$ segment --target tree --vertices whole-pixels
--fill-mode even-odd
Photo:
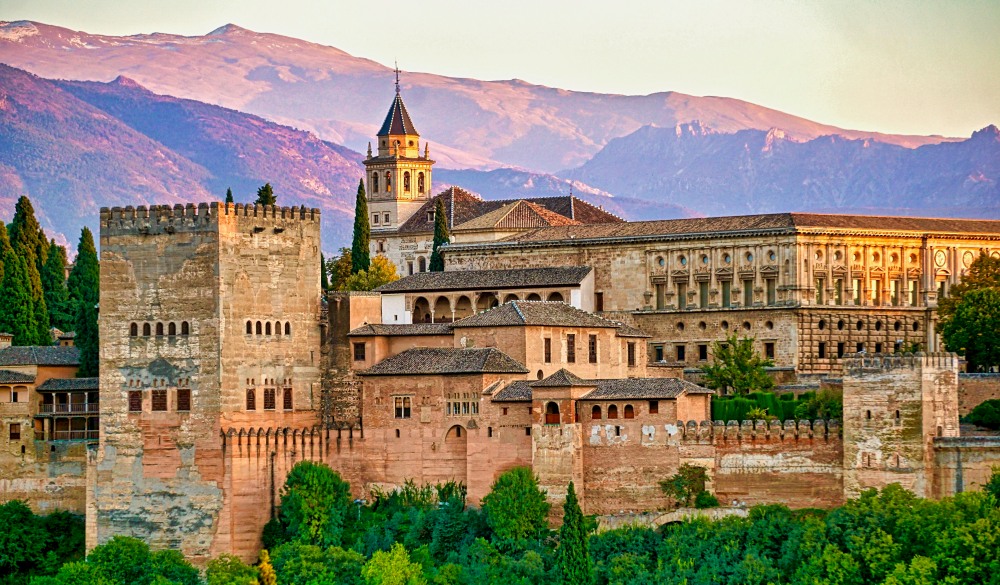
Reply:
[[[225,203],[229,204],[234,203],[234,200],[231,188],[227,188],[226,196],[225,199]]]
[[[679,506],[691,506],[699,494],[704,491],[708,478],[705,468],[686,463],[680,466],[676,474],[665,480],[659,482],[661,490]]]
[[[273,192],[273,189],[269,182],[257,189],[257,198],[254,205],[267,205],[271,206],[276,205],[276,196]]]
[[[971,263],[961,282],[951,287],[948,296],[938,299],[937,310],[939,321],[943,323],[952,318],[957,306],[968,292],[991,288],[1000,288],[1000,258],[993,258],[983,251],[978,258]]]
[[[71,330],[75,322],[75,313],[71,306],[68,289],[66,285],[66,267],[67,261],[65,248],[57,245],[53,239],[49,244],[46,262],[41,273],[42,284],[51,325],[63,331]]]
[[[136,538],[116,536],[105,544],[95,547],[87,557],[87,564],[94,566],[98,571],[110,580],[124,584],[148,585],[156,574],[154,568],[152,555],[147,544]]]
[[[320,264],[321,278],[321,290],[324,291],[329,290],[330,286],[328,275],[327,263],[326,262],[325,257],[321,251],[321,260]]]
[[[557,550],[557,563],[562,578],[562,582],[568,585],[575,584],[588,584],[591,580],[591,562],[588,546],[588,537],[581,508],[578,503],[573,481],[569,483],[566,499],[563,505],[564,514],[563,523],[559,532],[559,546]]]
[[[45,535],[36,517],[24,502],[17,500],[0,505],[0,520],[5,528],[0,533],[0,582],[5,582],[8,576],[27,573],[42,561],[45,541]]]
[[[209,561],[206,568],[206,577],[207,585],[258,585],[258,569],[242,562],[238,557],[228,554],[223,554],[218,557]]]
[[[356,198],[356,204],[351,255],[351,273],[355,274],[363,270],[368,270],[370,265],[370,228],[367,201],[363,179],[359,183]]]
[[[992,430],[1000,430],[1000,399],[991,399],[983,402],[978,405],[967,415],[966,419],[969,423]]]
[[[953,311],[947,319],[941,322],[941,331],[943,340],[947,348],[966,357],[968,371],[977,372],[987,372],[992,368],[1000,365],[1000,288],[983,288],[965,292],[960,299],[953,307]]]
[[[0,222],[0,256],[3,266],[3,277],[0,283],[0,331],[12,333],[14,345],[35,345],[37,338],[37,323],[35,319],[36,314],[32,297],[26,262],[24,258],[17,254],[7,242],[6,229]]]
[[[1000,466],[993,466],[990,478],[983,488],[985,492],[993,496],[994,502],[997,506],[1000,506]]]
[[[713,363],[703,367],[705,382],[709,388],[726,391],[730,390],[738,394],[745,394],[751,391],[767,390],[773,387],[773,381],[767,374],[765,368],[774,365],[772,360],[763,358],[754,349],[754,337],[740,339],[735,333],[724,342],[713,342]]]
[[[529,467],[516,467],[501,475],[493,484],[490,492],[482,499],[482,508],[486,516],[487,524],[493,532],[493,541],[499,548],[511,551],[523,549],[532,543],[541,540],[548,532],[547,516],[550,506],[546,499],[546,493],[539,488],[536,478]]]
[[[429,267],[429,271],[444,271],[444,260],[440,250],[441,246],[448,244],[450,240],[447,218],[443,197],[438,197],[435,206],[435,217],[432,254]]]
[[[49,330],[49,317],[41,277],[41,272],[45,262],[48,249],[48,242],[36,219],[32,204],[26,196],[21,196],[17,202],[9,236],[11,245],[15,252],[25,260],[25,266],[30,287],[34,317],[34,331],[28,344],[37,345],[48,345],[52,342]]]
[[[395,281],[399,279],[396,266],[390,260],[384,256],[378,255],[371,261],[369,269],[358,272],[347,278],[341,285],[340,290],[349,291],[371,291],[385,284]]]
[[[345,247],[340,249],[340,255],[333,258],[327,261],[327,269],[330,279],[330,290],[345,290],[344,285],[345,281],[352,275],[352,258],[351,249]]]
[[[258,568],[258,581],[260,585],[277,585],[277,576],[271,563],[269,554],[266,549],[262,549],[259,554]]]
[[[426,580],[423,576],[421,565],[411,562],[405,547],[396,542],[389,551],[376,551],[362,570],[362,576],[367,585],[426,585]]]
[[[75,305],[84,302],[96,305],[99,301],[99,287],[100,271],[98,259],[92,233],[89,228],[84,227],[81,232],[80,240],[78,244],[76,260],[67,282],[67,286],[70,298]],[[74,315],[76,312],[76,307],[74,307]]]
[[[339,474],[323,464],[301,461],[294,466],[287,476],[282,492],[280,516],[292,540],[324,547],[341,545],[343,534],[352,515],[353,505],[350,495],[350,487]]]
[[[98,313],[96,304],[80,303],[77,311],[75,344],[79,351],[79,367],[76,377],[95,377],[99,375],[99,348]]]

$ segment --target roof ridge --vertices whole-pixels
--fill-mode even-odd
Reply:
[[[527,321],[523,313],[520,309],[517,304],[517,303],[521,301],[512,301],[511,304],[519,317],[521,319],[522,323],[526,323]]]

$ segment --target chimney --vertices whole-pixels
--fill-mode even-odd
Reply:
[[[0,332],[0,349],[11,347],[13,338],[13,335],[9,333]]]

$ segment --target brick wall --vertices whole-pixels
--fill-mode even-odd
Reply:
[[[959,413],[962,417],[968,414],[977,406],[987,400],[1000,399],[1000,374],[995,373],[969,374],[962,373],[958,378],[958,391]]]

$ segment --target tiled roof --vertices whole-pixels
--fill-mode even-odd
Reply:
[[[0,366],[27,365],[70,366],[79,365],[79,349],[75,347],[35,346],[11,346],[0,350]]]
[[[497,209],[479,216],[471,220],[454,227],[453,231],[493,229],[526,229],[552,226],[581,225],[581,223],[547,209],[528,200],[519,200],[512,203],[508,203]]]
[[[383,124],[377,135],[382,136],[407,134],[414,135],[420,135],[413,126],[400,94],[397,92],[388,112]]]
[[[532,398],[531,388],[528,381],[514,381],[492,396],[491,402],[531,402]]]
[[[423,375],[481,373],[500,373],[523,374],[529,372],[524,366],[497,348],[416,348],[408,350],[384,360],[360,374],[365,375]]]
[[[531,387],[559,387],[582,386],[589,386],[594,384],[580,378],[568,370],[564,368],[539,381],[530,384]]]
[[[434,223],[432,216],[438,198],[443,198],[448,219],[449,229],[466,229],[466,224],[470,226],[479,226],[469,222],[507,206],[513,206],[520,202],[531,203],[533,211],[539,208],[567,219],[558,221],[554,216],[536,210],[536,216],[546,218],[544,225],[559,225],[559,221],[571,220],[571,224],[588,224],[625,223],[622,219],[573,196],[564,196],[507,200],[484,200],[480,196],[458,187],[450,187],[426,202],[405,222],[398,229],[398,233],[433,233]]]
[[[88,378],[52,378],[47,380],[37,388],[37,391],[43,392],[48,391],[68,391],[95,390],[99,389],[99,377],[90,377]]]
[[[549,301],[512,301],[475,315],[457,321],[452,324],[453,328],[468,327],[492,327],[532,325],[607,328],[618,328],[620,324],[604,319],[563,302]]]
[[[672,399],[684,394],[711,394],[715,392],[679,378],[625,378],[623,379],[613,379],[591,380],[591,384],[596,385],[596,389],[583,396],[582,400],[639,399]]]
[[[35,377],[32,375],[27,373],[9,370],[0,369],[0,383],[7,384],[29,384],[34,382]]]
[[[618,337],[631,338],[651,338],[652,336],[646,333],[641,330],[626,324],[620,324],[616,334]]]
[[[409,336],[432,335],[448,335],[452,333],[451,325],[446,323],[416,323],[414,324],[366,324],[351,331],[346,335],[351,336]]]
[[[631,222],[627,223],[545,227],[520,233],[506,238],[501,242],[556,242],[569,240],[620,239],[667,236],[683,236],[689,234],[739,233],[761,231],[784,231],[790,233],[800,230],[823,229],[872,231],[879,232],[948,233],[969,233],[1000,234],[1000,220],[894,217],[800,213],[769,214]],[[487,245],[483,244],[465,244],[464,246]]]
[[[438,272],[421,272],[400,279],[375,289],[380,292],[409,292],[463,290],[551,287],[578,286],[592,270],[590,267],[563,267],[502,270],[461,270]]]

